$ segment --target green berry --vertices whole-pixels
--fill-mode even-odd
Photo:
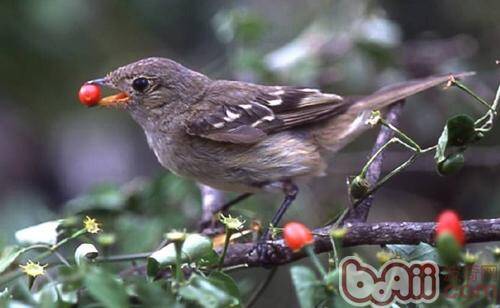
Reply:
[[[355,199],[359,199],[365,196],[369,189],[369,185],[368,181],[364,178],[358,175],[350,182],[349,187],[349,192],[352,198]]]
[[[462,153],[453,153],[448,156],[445,160],[439,163],[437,167],[438,171],[441,175],[450,175],[458,172],[463,166],[465,161],[464,157]]]

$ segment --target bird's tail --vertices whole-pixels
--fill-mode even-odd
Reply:
[[[399,101],[423,91],[445,83],[452,77],[456,79],[474,75],[474,72],[465,72],[461,73],[441,75],[418,79],[408,81],[385,87],[370,95],[359,97],[345,98],[350,102],[350,106],[346,112],[326,122],[323,127],[316,132],[315,137],[318,142],[322,147],[332,151],[336,151],[340,149],[368,128],[365,123],[369,116],[372,110],[379,110]]]

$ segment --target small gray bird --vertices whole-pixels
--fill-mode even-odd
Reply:
[[[280,190],[285,193],[285,200],[273,219],[273,225],[277,225],[286,209],[294,199],[298,191],[295,184],[298,180],[324,175],[327,155],[340,149],[368,127],[365,123],[372,110],[381,109],[404,98],[448,81],[451,75],[437,76],[406,82],[386,88],[368,96],[353,98],[324,93],[316,89],[285,86],[267,86],[236,81],[214,80],[166,58],[146,58],[116,69],[105,77],[87,82],[105,86],[118,90],[119,94],[102,98],[98,105],[122,107],[128,111],[145,132],[148,143],[162,165],[176,174],[221,190],[248,193],[264,190],[269,191]]]

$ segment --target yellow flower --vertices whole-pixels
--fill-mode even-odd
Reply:
[[[478,261],[480,253],[476,254],[470,253],[469,251],[465,251],[467,252],[463,255],[463,259],[464,263],[468,265],[472,265]]]
[[[90,216],[86,216],[86,217],[83,223],[84,223],[84,226],[87,232],[95,234],[101,231],[100,224],[93,218],[88,217]]]
[[[234,230],[238,231],[242,229],[244,226],[245,221],[231,216],[232,215],[224,216],[221,212],[219,215],[219,220],[225,225],[227,229]]]
[[[35,263],[30,260],[25,264],[27,265],[20,265],[20,267],[24,273],[25,273],[30,276],[35,277],[41,275],[43,275],[45,272],[45,267],[47,267],[47,263],[46,265],[41,265],[37,262],[38,263]]]

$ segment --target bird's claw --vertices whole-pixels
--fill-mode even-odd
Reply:
[[[286,261],[289,257],[279,246],[269,242],[261,239],[254,247],[250,253],[251,255],[255,255],[256,261],[265,268],[270,268],[275,266]]]

